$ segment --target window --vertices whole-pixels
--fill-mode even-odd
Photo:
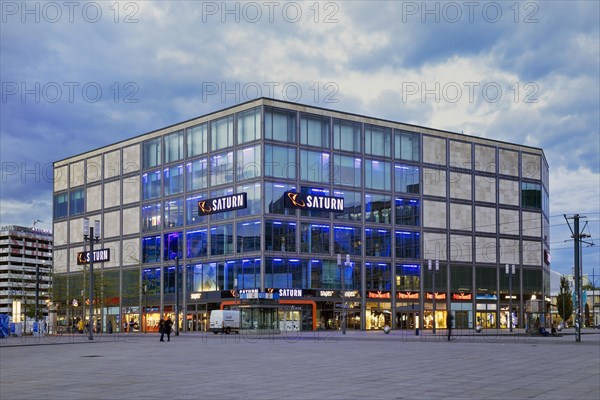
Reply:
[[[388,291],[391,290],[391,269],[389,263],[370,263],[365,263],[366,281],[366,290]]]
[[[149,237],[144,237],[142,240],[142,263],[149,263],[160,262],[161,258],[161,236],[151,236]]]
[[[367,188],[390,191],[391,189],[391,163],[389,162],[373,160],[365,160],[365,187]]]
[[[394,130],[395,140],[395,158],[404,160],[413,161],[420,161],[420,139],[419,134],[400,130]]]
[[[220,212],[212,214],[210,216],[211,221],[219,221],[228,219],[232,219],[234,215],[234,211],[229,211],[225,212]],[[212,199],[220,197],[229,196],[234,193],[233,188],[225,188],[213,191],[210,194],[210,198]]]
[[[85,205],[84,190],[82,187],[81,189],[77,189],[70,192],[69,210],[69,214],[72,216],[76,215],[83,214],[85,210]]]
[[[206,223],[208,220],[208,216],[198,216],[198,202],[207,199],[207,193],[197,193],[186,197],[186,224],[190,225],[202,223]]]
[[[348,121],[334,119],[333,126],[333,139],[334,149],[358,153],[362,152],[361,139],[361,124]]]
[[[150,296],[155,295],[160,295],[160,268],[147,268],[142,270],[142,282],[145,294]],[[118,276],[115,278],[118,279]]]
[[[362,230],[360,227],[340,226],[334,226],[334,254],[347,254],[361,256],[362,254]]]
[[[356,187],[360,187],[362,179],[362,160],[359,158],[337,154],[334,154],[333,159],[333,172],[332,176],[334,184]]]
[[[261,135],[261,115],[260,108],[256,108],[237,114],[237,143],[241,144],[260,139]]]
[[[256,178],[261,176],[261,168],[262,164],[261,157],[261,146],[254,146],[246,148],[237,151],[237,180],[240,181]]]
[[[179,131],[165,136],[164,138],[165,152],[165,163],[168,163],[180,160],[183,158],[183,140],[184,136],[183,131]]]
[[[330,154],[321,152],[304,150],[300,150],[301,180],[324,183],[329,183],[330,179]]]
[[[300,121],[300,143],[303,145],[314,146],[322,148],[330,148],[329,125],[329,118],[315,115],[305,114],[301,114]]]
[[[191,127],[186,130],[187,144],[187,157],[192,157],[197,155],[204,154],[208,151],[208,123],[202,124]]]
[[[232,224],[228,224],[224,225],[213,226],[210,230],[210,246],[211,250],[210,255],[220,255],[233,254],[233,228]]]
[[[236,228],[237,246],[237,253],[256,252],[260,251],[261,239],[261,233],[262,229],[260,221],[247,221],[238,223]]]
[[[265,220],[265,251],[296,252],[296,223],[294,222],[270,220]]]
[[[416,194],[420,193],[420,172],[419,167],[410,166],[406,165],[400,165],[396,164],[394,169],[395,177],[395,191],[403,193],[412,193]]]
[[[396,214],[395,221],[397,225],[420,226],[420,200],[413,199],[409,199],[395,198],[395,208]]]
[[[301,253],[322,254],[329,254],[329,248],[330,240],[329,235],[330,229],[329,225],[302,223],[301,226]]]
[[[162,212],[161,203],[156,203],[154,204],[147,204],[142,206],[142,230],[143,232],[160,230],[162,218]]]
[[[401,231],[396,231],[396,258],[420,258],[420,236],[419,232]]]
[[[182,292],[183,282],[183,266],[178,264],[177,269],[174,262],[173,265],[163,267],[163,293],[176,293],[176,284],[180,294]]]
[[[187,259],[201,257],[206,257],[208,254],[208,232],[207,228],[200,228],[202,229],[193,230],[186,232],[186,255]]]
[[[218,289],[218,271],[223,269],[218,264],[213,262],[214,263],[200,263],[188,266],[187,269],[188,274],[187,279],[188,292],[197,292],[214,291]]]
[[[176,199],[170,200],[164,202],[164,228],[170,228],[183,226],[184,215],[183,200],[181,197]]]
[[[212,122],[211,125],[211,150],[218,150],[233,146],[233,116],[228,116]]]
[[[396,264],[396,287],[397,291],[420,291],[420,264]]]
[[[297,176],[296,151],[294,148],[280,147],[282,146],[265,145],[265,176],[268,176],[286,179],[290,179],[295,180]]]
[[[161,156],[162,152],[162,146],[161,148],[162,138],[160,137],[153,139],[143,142],[143,149],[142,147],[143,154],[143,158],[142,163],[143,169],[155,167],[161,164],[162,160]]]
[[[295,191],[296,189],[295,185],[271,182],[265,182],[265,197],[264,202],[265,212],[271,214],[296,215],[296,209],[286,208],[285,205],[284,193],[288,191]]]
[[[268,139],[290,143],[296,143],[296,113],[268,108],[265,111],[265,139]]]
[[[365,125],[365,153],[368,154],[387,157],[391,157],[391,129],[372,125]]]
[[[542,199],[541,184],[526,182],[521,182],[521,203],[522,207],[528,207],[540,209],[542,208]]]
[[[336,190],[334,193],[334,197],[344,197],[344,211],[340,213],[338,212],[334,213],[334,218],[338,220],[358,221],[358,222],[362,221],[362,206],[363,208],[362,194],[359,192],[349,191],[345,190],[343,191]]]
[[[63,218],[68,216],[68,193],[62,193],[54,195],[54,218],[56,219]]]
[[[365,228],[365,256],[387,257],[391,257],[391,234],[389,229],[377,229]]]
[[[190,191],[207,188],[208,184],[208,167],[207,158],[200,159],[186,163],[187,173],[187,190]]]
[[[233,160],[233,152],[229,152],[227,153],[222,153],[211,157],[210,161],[209,172],[211,176],[211,186],[215,186],[219,185],[233,182],[234,167]]]
[[[183,175],[183,166],[182,164],[174,166],[168,167],[164,169],[164,195],[167,196],[183,192],[183,186],[184,182]]]
[[[237,187],[237,193],[247,193],[247,207],[236,211],[236,216],[238,217],[254,215],[259,215],[261,212],[261,205],[262,201],[261,192],[261,187],[260,183],[252,183],[245,185]]]
[[[251,289],[260,287],[260,258],[257,259],[244,259],[240,262],[238,261],[239,264],[241,264],[237,277],[238,277],[238,289]]]
[[[149,172],[142,174],[142,199],[147,200],[160,197],[161,193],[161,177],[162,175],[160,170]]]
[[[392,214],[391,195],[365,193],[365,222],[370,222],[390,224],[391,222]]]
[[[299,214],[303,217],[312,217],[319,218],[330,219],[332,213],[329,211],[310,210],[302,209]],[[301,193],[306,194],[322,196],[326,196],[326,197],[330,196],[330,189],[301,186],[300,191]]]

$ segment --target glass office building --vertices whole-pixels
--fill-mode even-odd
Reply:
[[[117,331],[124,321],[133,319],[138,330],[156,331],[159,316],[175,312],[177,292],[180,297],[181,331],[204,330],[211,310],[236,304],[253,293],[271,293],[287,306],[287,320],[296,321],[294,330],[339,329],[344,313],[348,329],[379,329],[388,324],[394,329],[445,328],[448,314],[454,317],[455,328],[507,328],[511,319],[514,326],[523,326],[526,300],[549,297],[548,164],[541,149],[266,98],[261,98],[94,150],[54,163],[54,298],[62,325],[85,316],[86,292],[87,266],[78,264],[78,253],[84,251],[83,218],[100,221],[102,230],[95,248],[109,250],[109,259],[95,263],[94,313],[104,327],[110,321]],[[515,274],[506,274],[506,265],[515,266]]]

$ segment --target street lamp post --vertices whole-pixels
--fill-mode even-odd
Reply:
[[[93,306],[94,299],[93,284],[94,281],[93,272],[94,255],[93,250],[95,241],[99,241],[100,235],[100,221],[96,220],[94,222],[94,226],[90,226],[88,218],[84,218],[83,231],[84,240],[89,240],[90,251],[89,264],[89,319],[88,324],[89,340],[93,340],[93,317],[94,313]]]
[[[347,267],[352,266],[350,259],[350,255],[348,253],[346,256],[346,261],[344,262],[342,268],[341,254],[337,254],[337,263],[340,268],[341,272],[342,300],[342,334],[346,334],[347,320],[347,308],[345,296],[345,272]]]
[[[435,281],[436,271],[439,271],[439,260],[435,259],[435,270],[433,270],[432,265],[432,260],[428,260],[428,270],[433,272],[432,273],[432,290],[433,294],[432,298],[433,312],[433,334],[437,333],[436,332],[436,302]]]
[[[509,279],[509,320],[508,318],[509,324],[509,332],[513,333],[512,312],[512,281],[513,277],[515,274],[515,265],[513,265],[509,266],[507,263],[505,266],[505,272]]]
[[[175,317],[175,336],[179,336],[179,281],[179,256],[177,255],[175,259],[175,288],[176,296]]]

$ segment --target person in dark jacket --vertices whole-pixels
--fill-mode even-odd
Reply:
[[[165,319],[164,326],[164,330],[167,336],[167,341],[170,341],[170,336],[172,328],[173,323],[170,317],[168,317],[166,321]]]
[[[162,342],[164,342],[165,326],[165,320],[161,318],[159,321],[159,323],[158,328],[159,326],[160,340]]]
[[[448,312],[447,317],[447,337],[448,341],[451,341],[451,337],[452,327],[453,317],[450,312]]]

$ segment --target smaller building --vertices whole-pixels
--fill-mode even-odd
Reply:
[[[12,225],[0,227],[0,314],[9,314],[14,322],[20,322],[35,319],[36,303],[36,292],[38,300],[38,319],[48,317],[48,305],[50,298],[51,277],[53,261],[52,250],[53,236],[50,231],[34,228]]]
[[[600,290],[598,283],[600,276],[583,274],[581,278],[582,290],[582,302],[584,305],[582,312],[583,327],[600,326]],[[551,321],[562,321],[557,308],[557,300],[560,289],[560,279],[561,275],[553,271],[551,286],[551,304],[554,305],[550,307],[551,317]],[[575,306],[576,302],[574,289],[575,283],[573,275],[565,275],[569,282],[570,288],[572,294],[573,308],[573,316],[566,322],[570,327],[573,323],[573,319],[575,314]]]

